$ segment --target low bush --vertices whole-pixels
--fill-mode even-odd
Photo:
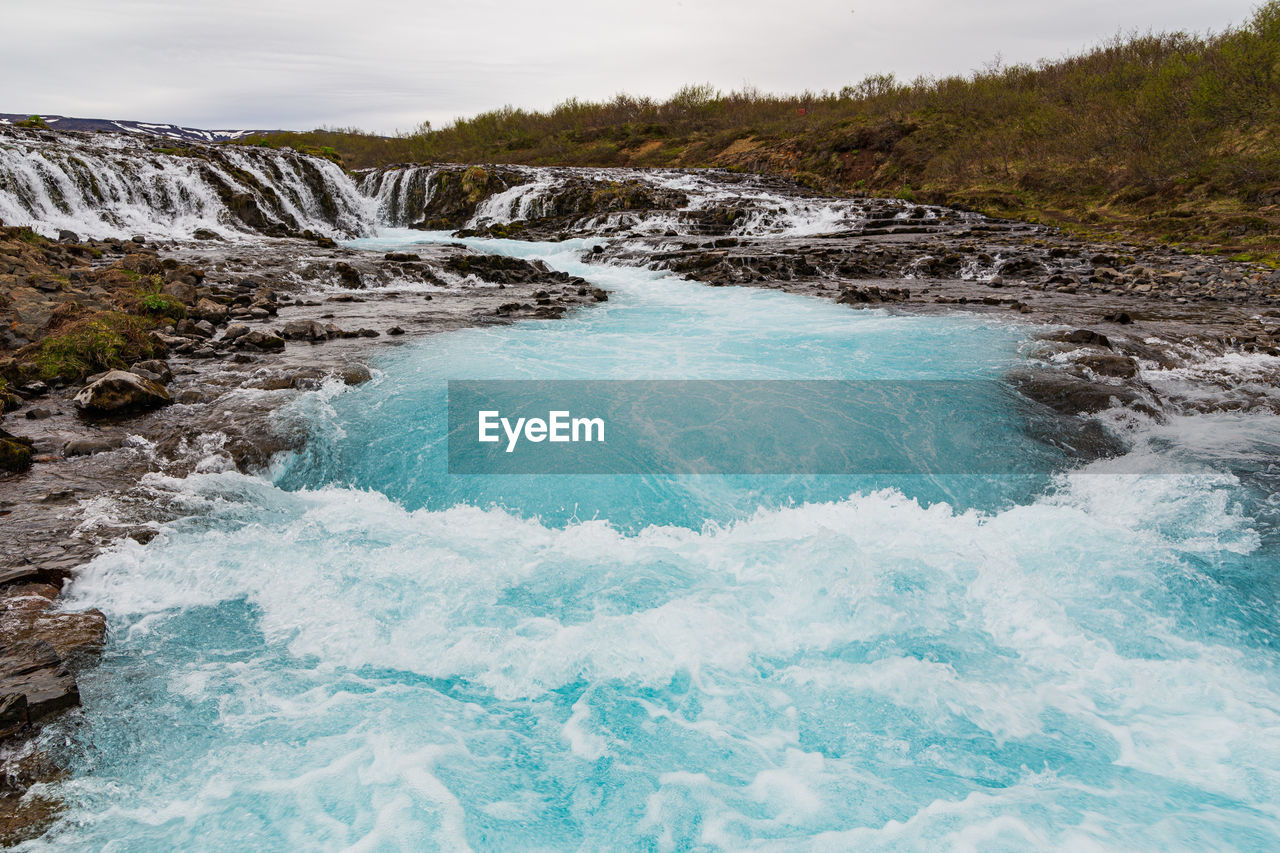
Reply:
[[[43,380],[58,378],[72,380],[105,370],[126,367],[131,363],[162,355],[161,348],[150,333],[156,322],[151,319],[115,311],[99,313],[68,323],[52,335],[18,353],[19,359],[27,365],[28,372]]]

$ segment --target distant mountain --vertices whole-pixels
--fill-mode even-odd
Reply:
[[[215,142],[233,140],[252,135],[282,132],[277,130],[246,129],[242,130],[206,130],[166,124],[147,123],[135,121],[75,118],[41,114],[42,119],[53,129],[84,131],[124,132],[184,141]],[[14,114],[0,113],[0,126],[16,124],[29,118],[29,114]]]

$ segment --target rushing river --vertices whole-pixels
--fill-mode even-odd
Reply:
[[[69,807],[54,831],[29,849],[190,850],[777,850],[1280,849],[1280,683],[1276,646],[1275,418],[1206,416],[1146,429],[1127,462],[1176,459],[1157,474],[1112,473],[1113,459],[1043,478],[450,477],[444,470],[444,382],[451,378],[992,379],[1018,360],[1022,329],[967,317],[904,317],[761,290],[704,287],[639,269],[581,265],[581,245],[471,241],[484,250],[539,258],[612,291],[611,301],[560,320],[446,333],[387,352],[366,387],[310,393],[280,417],[312,434],[311,445],[265,478],[214,472],[153,484],[191,512],[146,547],[127,542],[96,560],[71,589],[70,607],[100,606],[114,633],[101,665],[81,677],[85,720],[67,736],[78,772],[57,788]],[[353,244],[383,252],[424,236],[394,232]]]

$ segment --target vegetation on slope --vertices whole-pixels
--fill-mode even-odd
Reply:
[[[1032,65],[992,65],[971,75],[901,82],[888,75],[872,76],[839,92],[780,97],[749,90],[722,94],[707,86],[688,86],[665,102],[622,95],[602,104],[570,100],[543,114],[507,107],[433,130],[428,126],[390,139],[344,130],[283,135],[258,142],[334,149],[350,169],[408,161],[496,162],[541,165],[714,166],[790,175],[820,191],[842,194],[887,195],[969,207],[994,215],[1044,221],[1087,233],[1164,241],[1275,259],[1280,249],[1280,4],[1271,0],[1239,27],[1209,36],[1180,33],[1117,37],[1075,57]]]

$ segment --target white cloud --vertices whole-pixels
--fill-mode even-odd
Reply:
[[[0,55],[0,112],[31,112],[172,122],[205,127],[356,125],[383,132],[511,104],[542,109],[571,96],[600,99],[621,91],[663,97],[688,82],[711,82],[724,89],[750,84],[769,91],[836,89],[875,71],[892,71],[904,78],[969,72],[1001,54],[1008,63],[1062,56],[1122,30],[1222,29],[1247,18],[1255,0],[1128,0],[1061,0],[1057,2],[920,0],[868,3],[861,0],[731,0],[651,0],[645,3],[570,0],[441,2],[417,0],[201,0],[18,0],[5,0],[5,49]]]

